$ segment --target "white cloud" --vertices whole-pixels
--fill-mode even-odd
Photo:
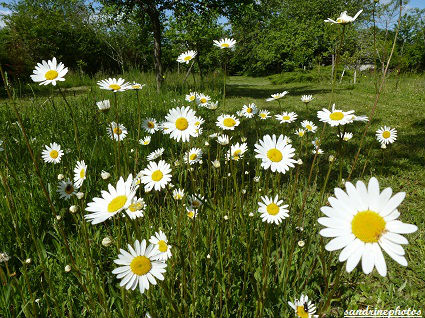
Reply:
[[[5,25],[3,19],[3,18],[5,15],[9,15],[11,12],[10,10],[6,9],[0,9],[0,28],[3,28]]]

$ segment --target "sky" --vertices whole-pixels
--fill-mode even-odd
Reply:
[[[410,0],[408,6],[408,7],[413,8],[425,9],[425,0]],[[9,13],[11,11],[9,11],[4,8],[0,6],[0,27],[1,29],[4,25],[4,23],[2,20],[2,16]],[[13,0],[0,0],[0,3],[4,2],[7,3],[11,3],[15,1]],[[389,0],[381,0],[384,1],[384,2]]]

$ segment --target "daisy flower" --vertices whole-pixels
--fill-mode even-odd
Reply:
[[[316,148],[312,150],[312,153],[315,154],[317,153],[319,155],[323,154],[324,152],[321,148],[317,147],[314,147]]]
[[[106,90],[110,90],[114,92],[122,92],[126,90],[130,89],[131,85],[128,83],[126,83],[124,79],[120,78],[118,78],[118,80],[114,78],[111,78],[103,80],[97,82],[100,88]]]
[[[272,94],[271,97],[266,99],[267,102],[276,100],[283,98],[286,94],[290,93],[288,91],[284,91],[284,92]]]
[[[105,112],[109,111],[110,107],[111,107],[110,102],[109,100],[104,100],[102,101],[96,102],[96,104],[99,110],[103,112]]]
[[[347,11],[342,12],[338,18],[337,17],[336,21],[329,18],[325,20],[324,21],[324,22],[328,22],[334,24],[348,24],[354,22],[361,13],[364,10],[359,10],[354,17],[349,16],[347,13]]]
[[[149,145],[151,141],[151,136],[148,136],[144,137],[145,138],[139,140],[139,144],[144,145]]]
[[[205,107],[207,106],[211,99],[211,97],[202,93],[197,95],[196,102],[198,106]]]
[[[376,133],[377,140],[382,144],[389,144],[394,142],[397,138],[397,133],[396,129],[390,127],[384,126],[377,130]]]
[[[289,170],[289,167],[294,167],[294,163],[297,161],[293,159],[295,150],[289,142],[288,144],[288,137],[281,135],[277,138],[274,134],[272,136],[268,135],[264,135],[263,140],[259,140],[259,144],[255,144],[255,150],[256,154],[255,157],[262,160],[261,166],[265,169],[269,169],[270,168],[272,172],[284,173]]]
[[[206,109],[207,108],[211,110],[216,110],[218,106],[218,101],[214,101],[216,102],[211,102],[206,105]]]
[[[134,82],[131,85],[130,83],[129,89],[134,90],[142,90],[145,85],[146,84],[141,84]]]
[[[45,162],[49,163],[53,163],[55,164],[60,162],[62,157],[64,153],[61,149],[60,145],[54,142],[49,144],[51,145],[49,146],[45,145],[45,149],[42,152],[42,157]]]
[[[192,102],[196,100],[198,93],[196,92],[191,92],[185,96],[185,100],[189,102]]]
[[[160,160],[158,163],[154,162],[150,162],[145,169],[141,171],[141,181],[145,186],[145,191],[151,191],[153,187],[156,190],[160,190],[166,186],[171,180],[171,171],[170,164],[166,163],[164,160]]]
[[[134,290],[138,285],[139,291],[143,294],[145,290],[149,290],[149,284],[156,285],[156,279],[160,280],[164,280],[163,274],[167,265],[166,263],[158,261],[154,258],[158,253],[154,246],[150,244],[147,248],[146,240],[142,240],[141,244],[137,239],[134,244],[134,249],[129,243],[128,246],[129,252],[128,252],[120,248],[120,253],[114,263],[121,266],[113,270],[112,273],[116,275],[118,279],[122,279],[120,283],[121,287],[125,286],[125,288]]]
[[[288,205],[282,205],[283,201],[278,199],[278,195],[276,195],[275,198],[265,196],[261,197],[262,202],[258,202],[259,207],[257,212],[261,213],[261,217],[263,222],[279,224],[281,223],[281,221],[289,216],[289,210],[287,209]]]
[[[351,132],[346,132],[342,135],[338,135],[339,139],[340,138],[344,141],[350,141],[348,140],[352,139],[353,135]]]
[[[190,137],[195,137],[197,133],[195,123],[197,121],[196,112],[188,107],[178,107],[170,110],[165,118],[165,121],[162,125],[165,133],[170,134],[170,137],[174,139],[178,142],[181,140],[183,142],[189,141]]]
[[[157,119],[151,118],[146,118],[142,123],[142,127],[146,132],[150,134],[154,134],[158,129],[159,131],[159,126],[156,120]]]
[[[176,200],[182,200],[184,196],[184,189],[178,188],[179,189],[174,189],[173,192],[173,198]]]
[[[304,128],[306,132],[310,132],[315,133],[317,129],[317,126],[313,124],[314,123],[310,121],[304,120],[301,124],[303,128]]]
[[[54,86],[56,85],[56,81],[65,81],[64,75],[65,76],[69,70],[60,61],[59,65],[55,57],[51,60],[46,61],[44,59],[41,63],[37,63],[37,65],[33,71],[31,78],[34,82],[39,82],[39,85],[46,85],[51,84]]]
[[[331,206],[325,206],[320,209],[327,216],[319,218],[318,222],[326,227],[319,232],[321,236],[334,238],[325,246],[328,251],[342,250],[339,256],[340,263],[346,261],[346,272],[351,272],[361,260],[363,272],[369,275],[375,266],[380,276],[386,276],[387,268],[381,248],[401,266],[407,266],[407,262],[404,256],[405,252],[402,245],[408,243],[407,239],[400,234],[414,233],[418,229],[415,225],[404,223],[398,220],[400,213],[397,208],[406,196],[403,191],[392,196],[392,188],[387,188],[380,192],[378,180],[372,176],[367,187],[362,181],[358,181],[355,186],[349,182],[345,184],[346,192],[339,188],[335,188],[335,196],[328,199]]]
[[[146,205],[143,199],[134,197],[131,203],[126,210],[127,215],[132,219],[134,219],[139,218],[144,216],[144,210],[146,206]]]
[[[128,133],[128,132],[124,125],[115,123],[116,122],[111,122],[110,126],[106,128],[107,130],[108,136],[112,139],[116,141],[124,139]]]
[[[197,148],[192,148],[185,153],[184,157],[184,161],[189,164],[192,165],[196,163],[199,163],[202,159],[202,157],[203,153],[201,149]]]
[[[242,116],[243,116],[247,118],[253,118],[253,117],[256,113],[257,115],[258,109],[254,103],[250,103],[252,104],[244,105],[243,104],[242,113],[241,111]]]
[[[272,116],[269,116],[270,112],[266,110],[260,110],[258,116],[259,114],[260,119],[263,120],[267,119],[268,118]]]
[[[303,103],[307,104],[313,100],[314,99],[312,95],[302,95],[301,100]]]
[[[218,40],[220,41],[215,40],[213,41],[215,46],[219,47],[221,49],[230,49],[235,47],[236,42],[234,39],[230,38],[225,38],[223,39]]]
[[[102,197],[95,197],[92,202],[89,203],[85,210],[91,213],[84,216],[87,221],[96,224],[103,222],[125,209],[131,204],[136,193],[137,187],[133,187],[133,176],[130,174],[125,182],[122,176],[118,181],[116,187],[109,184],[108,187],[109,192],[105,190],[101,192]]]
[[[74,183],[77,188],[80,188],[86,178],[87,165],[85,163],[83,159],[82,161],[78,161],[75,168],[74,169]]]
[[[359,116],[353,114],[352,119],[353,121],[357,121],[366,122],[368,121],[368,117],[363,115]]]
[[[301,294],[300,300],[296,299],[295,299],[293,303],[292,302],[288,302],[289,305],[295,312],[296,317],[305,318],[319,317],[317,316],[319,315],[315,315],[316,311],[316,307],[315,306],[312,302],[308,300],[308,296]]]
[[[331,126],[335,126],[344,125],[352,122],[352,116],[354,112],[353,110],[346,112],[343,111],[338,109],[335,109],[335,104],[333,104],[331,112],[327,109],[323,108],[322,110],[317,112],[317,117],[318,117],[320,121],[330,124]]]
[[[238,126],[240,123],[239,119],[238,119],[233,115],[222,114],[217,118],[216,125],[220,128],[224,130],[234,130],[234,128]]]
[[[202,200],[204,200],[204,196],[198,195],[191,195],[189,196],[188,197],[188,203],[190,208],[195,209],[199,209],[203,204]]]
[[[223,145],[228,145],[230,141],[231,138],[227,135],[225,134],[221,134],[223,135],[218,135],[217,137],[217,141],[219,144],[225,146]]]
[[[189,63],[197,54],[197,52],[192,50],[189,50],[179,55],[176,62],[183,63],[189,64]]]
[[[303,137],[304,136],[306,131],[305,130],[300,128],[301,129],[296,130],[295,133],[297,135],[300,137]]]
[[[297,118],[297,114],[294,112],[284,112],[284,113],[277,115],[275,115],[275,118],[281,122],[279,123],[290,123],[296,120]]]
[[[75,188],[73,183],[68,179],[67,181],[60,181],[57,188],[57,192],[60,194],[60,198],[63,199],[67,200],[71,198],[71,196],[76,194],[76,188]]]
[[[188,207],[186,208],[187,216],[191,219],[192,219],[196,218],[198,214],[198,210],[193,208],[194,207]]]
[[[245,143],[240,143],[242,144],[237,143],[233,145],[231,145],[230,149],[227,154],[227,160],[233,160],[237,161],[242,158],[243,158],[244,154],[247,150],[247,144]]]
[[[164,262],[165,261],[169,259],[172,255],[171,251],[171,247],[168,243],[166,235],[161,231],[155,233],[149,240],[150,243],[154,245],[154,248],[158,254],[153,257],[156,259]]]
[[[147,160],[150,161],[156,160],[157,159],[162,156],[164,152],[164,147],[163,149],[162,147],[158,149],[153,152],[152,152],[147,156]]]

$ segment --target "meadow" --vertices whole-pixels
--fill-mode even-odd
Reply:
[[[96,82],[107,77],[101,74],[81,81],[74,74],[57,86],[62,87],[63,96],[57,87],[28,84],[25,89],[14,86],[12,98],[0,98],[1,172],[0,252],[6,252],[9,257],[0,264],[0,317],[132,317],[148,315],[152,317],[291,317],[295,312],[288,304],[304,294],[315,304],[319,317],[340,317],[346,309],[373,307],[388,309],[396,307],[422,309],[424,301],[425,271],[423,264],[425,256],[424,204],[425,198],[425,77],[420,75],[389,75],[368,130],[367,122],[355,121],[334,128],[318,120],[317,112],[336,103],[336,109],[353,110],[357,116],[370,116],[376,94],[374,73],[360,76],[354,85],[349,78],[333,85],[330,81],[314,82],[295,82],[275,86],[268,77],[231,76],[227,78],[225,103],[222,94],[223,78],[220,72],[210,74],[201,81],[197,74],[182,83],[183,74],[168,73],[160,94],[156,91],[154,74],[133,72],[119,75],[129,82],[146,84],[142,89],[114,92],[100,89]],[[393,194],[406,191],[406,197],[398,208],[400,221],[418,226],[418,230],[405,236],[409,241],[404,250],[408,266],[401,266],[385,253],[386,277],[374,270],[366,275],[360,262],[352,272],[346,272],[346,263],[338,260],[339,252],[324,249],[330,239],[318,233],[325,227],[317,221],[337,186],[346,192],[345,182],[368,181],[376,176],[381,190],[390,186]],[[143,292],[124,288],[113,271],[120,265],[113,262],[137,240],[148,240],[160,230],[166,235],[165,243],[172,256],[167,254],[165,272]],[[98,224],[89,224],[87,206],[111,184],[114,188],[121,176],[125,181],[130,173],[135,180],[136,196],[144,200],[141,217],[130,218],[124,210]],[[160,129],[151,134],[141,127],[145,118],[155,118],[159,127],[170,109],[187,105],[206,122],[201,124],[202,131],[185,142],[174,140]],[[264,135],[287,136],[286,144],[294,147],[293,163],[284,174],[264,168],[254,149]],[[151,163],[161,160],[171,165],[171,178],[162,189],[147,189],[142,179],[135,177]],[[60,198],[57,188],[60,181],[73,180],[76,163],[82,160],[87,164],[81,188],[72,190],[69,199]],[[263,222],[259,210],[262,197],[279,198],[279,213],[289,210],[277,223]],[[397,140],[383,148],[374,135],[383,125],[397,129]],[[43,162],[42,151],[52,142],[58,143],[64,153],[57,164]],[[191,92],[204,93],[219,103],[215,110],[184,99]],[[271,113],[264,119],[256,115],[250,118],[235,114],[251,103]],[[119,142],[110,138],[107,133],[112,121],[123,124],[129,133]],[[215,124],[221,114],[233,114],[240,124],[232,130],[224,130]],[[306,131],[302,137],[296,134],[305,119],[317,125],[316,133]],[[285,112],[296,112],[298,118],[290,123],[280,123],[274,116]],[[112,108],[106,112],[100,111],[95,103],[109,99]],[[338,137],[339,129],[354,134],[347,142]],[[290,92],[280,99],[265,101],[272,94],[285,91]],[[191,157],[185,153],[194,148],[202,149],[202,156]],[[229,135],[229,142],[218,142],[215,134]],[[164,152],[148,161],[149,154],[162,147]],[[301,95],[311,95],[315,98],[310,103],[302,103]],[[295,311],[299,317],[310,317],[308,305],[304,312]],[[20,128],[14,106],[20,114],[25,132]],[[150,143],[144,146],[138,140],[151,135]],[[28,147],[32,148],[39,175],[29,154]],[[229,154],[230,147],[237,144],[241,151]],[[177,188],[185,191],[181,198],[173,192]],[[165,262],[151,261],[162,267]],[[361,143],[362,147],[353,167]]]

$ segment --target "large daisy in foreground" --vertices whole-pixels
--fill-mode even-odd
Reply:
[[[165,118],[165,121],[162,125],[165,134],[170,134],[170,137],[174,139],[179,142],[180,140],[183,142],[189,141],[190,137],[196,137],[197,135],[196,128],[197,130],[195,123],[199,120],[196,116],[196,112],[189,107],[178,107],[170,110]]]
[[[118,259],[114,260],[114,264],[122,265],[111,272],[117,275],[117,279],[122,279],[120,283],[121,287],[125,286],[125,288],[134,290],[139,285],[139,291],[143,294],[145,290],[149,289],[150,284],[156,285],[156,279],[160,280],[164,280],[163,274],[167,265],[165,263],[155,260],[155,256],[159,253],[151,243],[147,248],[146,240],[142,240],[141,244],[137,239],[134,244],[134,248],[128,243],[128,252],[120,248],[120,254],[118,255]]]
[[[339,261],[346,262],[346,272],[351,272],[361,260],[363,272],[369,275],[375,266],[380,276],[387,276],[387,266],[381,249],[402,266],[407,266],[403,244],[408,244],[407,239],[400,234],[414,233],[418,226],[401,222],[397,218],[401,215],[397,209],[405,197],[405,193],[401,192],[392,196],[392,188],[387,188],[380,192],[378,180],[374,177],[369,180],[368,188],[362,181],[357,181],[356,186],[349,182],[345,184],[346,192],[339,188],[335,188],[335,196],[328,199],[331,206],[325,206],[320,209],[327,216],[319,218],[318,222],[326,227],[319,232],[323,237],[334,237],[326,246],[327,251],[342,250],[339,256]]]
[[[189,63],[197,54],[197,52],[192,50],[189,50],[179,55],[178,59],[177,57],[177,62],[182,63],[184,63],[189,64]]]
[[[262,160],[261,166],[265,169],[269,169],[270,168],[272,172],[284,173],[289,170],[290,167],[294,167],[294,165],[297,161],[293,159],[295,150],[289,142],[288,144],[288,137],[281,135],[277,138],[274,134],[272,136],[268,135],[265,135],[262,140],[259,140],[259,144],[255,144],[255,150],[256,154],[255,157]]]
[[[57,81],[65,81],[64,75],[65,76],[69,70],[60,61],[59,65],[55,57],[51,60],[47,61],[43,60],[42,63],[37,63],[37,65],[33,71],[31,78],[34,82],[39,82],[39,85],[46,85],[51,84],[55,86]]]
[[[115,188],[110,183],[108,186],[109,191],[102,191],[101,193],[102,197],[95,197],[92,202],[89,203],[85,210],[91,213],[84,216],[87,221],[96,224],[103,222],[116,214],[129,207],[135,195],[137,188],[132,186],[133,178],[131,174],[130,174],[125,182],[121,176]]]
[[[354,17],[349,16],[347,13],[347,11],[343,11],[340,15],[336,20],[336,21],[332,19],[329,18],[325,20],[323,21],[326,22],[334,24],[348,24],[354,22],[361,13],[364,10],[359,10]]]

